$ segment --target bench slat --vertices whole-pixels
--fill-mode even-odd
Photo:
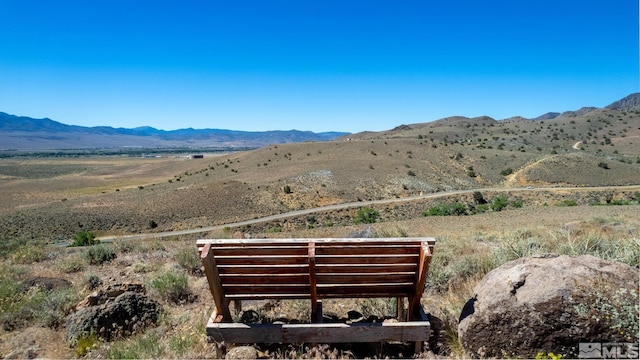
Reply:
[[[242,266],[238,265],[224,266],[220,266],[218,269],[221,275],[235,274],[260,275],[287,274],[309,274],[309,269],[307,265],[282,265],[276,266],[264,265]]]
[[[412,245],[390,246],[389,245],[377,246],[351,245],[353,246],[345,246],[317,247],[316,253],[318,256],[323,255],[378,255],[382,253],[390,255],[397,254],[415,254],[418,250],[420,246],[418,245]]]
[[[365,283],[374,286],[378,284],[391,283],[412,283],[415,277],[415,273],[382,273],[380,274],[344,274],[340,275],[332,274],[318,274],[316,278],[318,286],[326,284],[332,284],[341,283],[345,284],[356,285]]]
[[[271,265],[275,266],[284,265],[307,265],[308,261],[306,256],[245,256],[247,257],[237,256],[230,257],[222,256],[216,256],[216,261],[218,266],[233,265],[241,265],[245,266],[258,265]]]
[[[337,264],[318,266],[316,268],[317,274],[321,274],[332,273],[336,274],[345,273],[355,273],[353,272],[363,273],[398,272],[410,272],[415,275],[417,264],[413,263],[400,263],[398,264],[350,264]]]
[[[247,285],[248,284],[260,285],[269,284],[309,284],[309,275],[307,274],[292,275],[288,274],[282,275],[277,274],[273,275],[265,276],[261,274],[256,275],[242,274],[235,274],[233,275],[221,275],[221,280],[226,284],[232,285],[241,284]]]
[[[217,256],[267,256],[282,255],[305,256],[307,255],[307,246],[285,247],[276,247],[270,246],[266,247],[258,246],[247,246],[245,247],[214,247],[216,257]]]
[[[366,265],[375,264],[405,264],[409,263],[418,264],[419,254],[411,255],[412,254],[403,255],[389,255],[383,254],[378,256],[370,255],[354,255],[332,256],[316,256],[316,263],[318,267],[327,264],[368,264]]]
[[[251,285],[237,285],[229,286],[223,285],[223,288],[227,297],[234,295],[238,295],[243,294],[253,296],[256,294],[260,296],[268,294],[272,296],[278,294],[304,294],[308,297],[310,292],[310,288],[308,284],[275,284],[273,285],[261,285],[257,286]]]

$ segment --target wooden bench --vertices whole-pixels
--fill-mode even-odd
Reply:
[[[207,325],[207,334],[209,342],[246,343],[328,343],[351,342],[412,341],[420,346],[429,338],[430,324],[420,303],[435,242],[434,238],[378,238],[354,239],[350,238],[330,239],[197,239],[197,245],[215,303],[215,307]],[[233,323],[229,305],[233,300],[236,310],[241,309],[241,300],[257,300],[261,299],[310,299],[312,324],[249,324]],[[333,323],[322,323],[322,300],[332,298],[398,298],[398,322],[337,324]],[[405,307],[404,297],[408,299]]]

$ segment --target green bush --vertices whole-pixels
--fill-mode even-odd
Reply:
[[[508,206],[509,202],[508,197],[505,195],[498,195],[492,199],[491,208],[494,211],[501,211]]]
[[[513,173],[513,169],[511,168],[507,168],[503,170],[499,173],[503,176],[507,176]]]
[[[423,216],[458,216],[467,214],[467,207],[463,204],[459,202],[444,204],[439,204],[436,206],[430,208],[422,213]]]
[[[354,219],[354,223],[356,224],[367,223],[365,224],[375,223],[379,216],[379,212],[377,210],[370,208],[366,207],[357,211],[356,218]]]
[[[84,231],[80,231],[75,234],[72,242],[71,247],[85,246],[89,246],[99,244],[99,240],[95,239],[95,235],[91,232]]]
[[[85,251],[82,255],[85,260],[91,265],[99,265],[105,262],[111,261],[117,257],[114,251],[111,247],[101,244],[99,245],[93,246],[85,250]]]
[[[558,206],[577,206],[577,202],[575,200],[571,199],[566,199],[559,203],[558,202]]]
[[[187,276],[183,273],[175,271],[167,271],[157,275],[151,279],[150,286],[161,298],[167,301],[175,303],[179,303],[190,300],[192,296],[191,292],[188,286]]]

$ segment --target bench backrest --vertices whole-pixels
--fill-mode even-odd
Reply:
[[[264,299],[304,299],[411,296],[422,293],[435,240],[431,238],[393,238],[359,239],[344,238],[340,239],[201,239],[196,242],[204,262],[209,260],[211,267],[217,268],[217,274],[207,273],[212,290],[221,289],[223,294],[217,295],[229,300]]]

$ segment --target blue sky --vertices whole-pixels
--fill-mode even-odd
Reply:
[[[0,0],[0,111],[18,115],[52,119],[72,125],[125,127],[150,126],[167,130],[191,127],[255,131],[274,130],[348,131],[385,130],[403,124],[426,122],[449,116],[489,116],[499,119],[515,116],[535,117],[550,111],[575,110],[583,106],[602,107],[640,89],[638,34],[638,0],[531,0],[315,1],[241,0],[219,1],[143,1]]]

